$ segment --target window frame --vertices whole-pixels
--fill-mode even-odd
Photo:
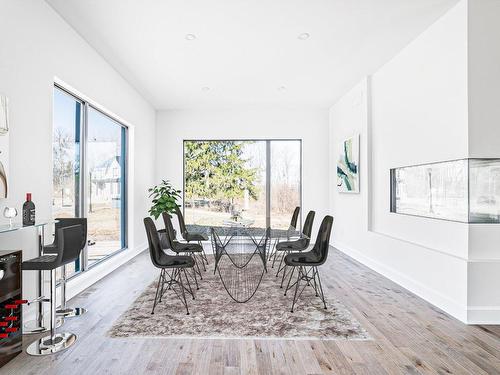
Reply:
[[[88,115],[89,109],[95,110],[121,127],[121,154],[123,155],[121,164],[121,181],[120,185],[121,197],[120,228],[121,234],[120,238],[121,248],[116,250],[102,258],[89,264],[88,257],[88,248],[86,245],[78,260],[79,265],[73,274],[67,278],[70,279],[81,274],[99,264],[128,249],[128,224],[129,220],[128,215],[128,176],[129,154],[129,126],[101,107],[97,104],[77,94],[58,82],[54,82],[53,86],[53,90],[59,90],[81,104],[81,116],[79,128],[79,146],[79,165],[78,198],[75,205],[75,217],[87,217],[88,206],[87,199],[89,192],[89,187],[87,183],[87,162],[88,120]],[[52,124],[52,133],[54,130],[54,124]]]
[[[186,182],[185,169],[185,143],[188,142],[245,142],[265,142],[266,148],[266,186],[266,227],[271,227],[271,208],[272,210],[271,197],[272,193],[271,186],[271,178],[272,174],[271,167],[271,145],[273,141],[292,141],[299,142],[300,153],[299,158],[300,162],[299,171],[299,205],[301,209],[299,216],[299,226],[298,230],[302,231],[303,203],[303,140],[300,138],[265,138],[261,139],[255,138],[233,138],[211,139],[199,138],[201,139],[183,139],[182,148],[182,179],[183,177],[182,186],[182,213],[185,218],[185,187]]]

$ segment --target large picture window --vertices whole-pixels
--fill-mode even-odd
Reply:
[[[500,159],[463,159],[391,169],[391,211],[397,213],[470,223],[500,223]]]
[[[209,226],[218,226],[236,217],[249,223],[253,226],[264,228],[269,226],[284,229],[288,228],[293,209],[301,204],[301,140],[185,140],[184,145],[184,212],[186,223]]]
[[[56,86],[54,90],[53,129],[53,190],[52,211],[53,217],[88,217],[88,246],[73,267],[67,267],[68,277],[89,267],[126,247],[126,150],[127,128],[116,120],[63,89]]]

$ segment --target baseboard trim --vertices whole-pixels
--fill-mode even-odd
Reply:
[[[351,248],[341,243],[335,242],[332,245],[339,250],[387,278],[396,283],[450,315],[464,323],[468,324],[468,316],[466,307],[458,304],[442,294],[438,293],[419,282],[373,259],[366,256],[361,252]]]
[[[473,324],[478,325],[476,324],[487,325],[496,325],[500,324],[500,306],[468,306],[467,311],[467,319],[469,324]]]

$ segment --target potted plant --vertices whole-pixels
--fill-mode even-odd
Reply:
[[[149,211],[150,215],[157,219],[161,216],[163,212],[167,212],[170,215],[175,213],[175,208],[178,207],[177,200],[180,199],[180,195],[181,191],[174,188],[168,180],[163,180],[160,184],[148,189],[150,194],[149,197],[152,198],[152,205]],[[158,231],[162,248],[167,248],[165,234],[166,236],[165,229],[163,229]],[[174,229],[174,236],[176,231]]]
[[[152,198],[152,205],[149,211],[150,215],[157,219],[158,219],[164,211],[170,214],[176,213],[175,212],[176,207],[180,207],[177,203],[177,201],[180,197],[181,190],[175,189],[168,180],[163,180],[160,184],[153,187],[148,190],[150,194],[149,197]]]

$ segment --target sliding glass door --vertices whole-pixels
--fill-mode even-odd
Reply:
[[[54,87],[53,135],[53,198],[52,211],[53,217],[88,217],[88,246],[73,267],[67,267],[68,276],[80,271],[126,247],[126,142],[127,128],[109,116],[99,111],[84,101],[60,88]]]
[[[125,247],[125,212],[124,208],[125,178],[125,140],[126,128],[94,108],[89,107],[88,114],[86,144],[86,189],[87,193],[86,200],[86,215],[88,219],[88,258],[89,264],[102,259]]]
[[[83,121],[83,102],[74,97],[70,96],[60,90],[54,89],[53,116],[53,184],[52,213],[53,217],[69,218],[80,216],[80,158],[81,144],[80,140]],[[66,267],[68,277],[69,276],[80,270],[80,259],[73,264]]]
[[[207,226],[217,226],[226,224],[230,221],[243,221],[254,227],[288,228],[293,209],[301,203],[301,140],[190,140],[184,142],[184,209],[186,223]]]

